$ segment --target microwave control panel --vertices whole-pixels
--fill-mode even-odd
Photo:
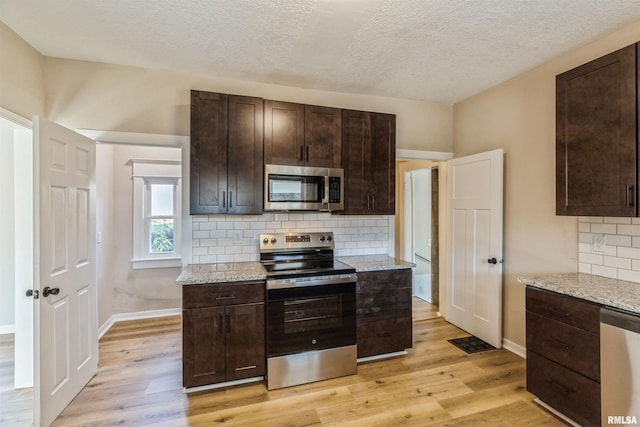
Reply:
[[[340,203],[341,199],[341,193],[340,195],[341,187],[341,177],[329,177],[329,203]]]

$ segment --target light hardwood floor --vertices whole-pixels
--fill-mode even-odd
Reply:
[[[423,309],[413,327],[414,345],[407,356],[361,364],[356,375],[267,392],[262,383],[187,395],[181,392],[181,358],[180,317],[117,323],[100,341],[100,361],[98,373],[55,422],[53,426],[93,426],[112,425],[135,426],[246,426],[380,426],[401,425],[424,426],[561,426],[565,424],[531,402],[533,398],[525,389],[525,361],[506,350],[496,350],[468,356],[445,340],[469,335],[436,316],[434,307],[419,306],[417,310]]]
[[[31,426],[33,423],[33,397],[31,388],[14,390],[14,342],[13,335],[4,335],[0,337],[0,426],[7,426],[16,427]]]

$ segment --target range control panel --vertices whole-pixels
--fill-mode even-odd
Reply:
[[[334,249],[334,241],[333,232],[311,232],[309,233],[286,233],[260,234],[259,238],[260,242],[260,252],[265,252],[278,251],[292,249],[309,249],[313,248],[330,249]]]

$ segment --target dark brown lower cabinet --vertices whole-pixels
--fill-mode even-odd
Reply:
[[[358,357],[365,357],[401,351],[412,347],[412,276],[411,269],[396,269],[380,271],[359,272],[356,288],[357,332]]]
[[[183,387],[193,387],[265,375],[265,340],[264,282],[237,283],[193,285],[183,285]]]
[[[580,424],[587,426],[600,426],[600,366],[599,305],[557,293],[529,287],[526,291],[527,365],[527,390],[542,401]]]

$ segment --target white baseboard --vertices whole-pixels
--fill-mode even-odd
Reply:
[[[503,338],[503,340],[502,344],[505,349],[521,357],[526,359],[526,348],[507,339]]]
[[[5,335],[14,334],[15,332],[15,325],[1,325],[0,328],[0,335]]]
[[[171,309],[154,310],[126,313],[118,313],[111,316],[98,330],[98,338],[100,339],[115,323],[123,321],[137,320],[153,318],[165,317],[169,316],[180,315],[182,311],[181,308],[173,308]]]

